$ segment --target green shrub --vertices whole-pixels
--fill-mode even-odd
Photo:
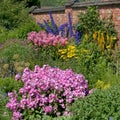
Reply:
[[[10,0],[2,0],[0,4],[0,12],[1,10],[0,15],[0,25],[6,28],[7,29],[14,29],[16,27],[22,22],[24,23],[25,21],[29,19],[28,11],[29,10],[25,9],[25,7],[23,3],[17,3],[19,2],[14,3]]]
[[[32,49],[29,45],[28,47],[25,42],[22,42],[18,40],[8,40],[4,45],[4,46],[0,51],[1,52],[0,57],[2,58],[6,57],[5,58],[7,57],[9,61],[11,61],[14,55],[15,54],[19,54],[19,58],[17,59],[22,60],[30,60],[27,58],[31,58],[32,56]]]
[[[12,30],[6,30],[4,27],[0,26],[0,43],[2,43],[10,39],[19,39],[23,40],[27,38],[28,33],[32,31],[40,31],[41,29],[34,20],[30,18],[30,19],[26,21],[23,23],[22,23],[18,26],[16,26],[18,27]]]
[[[79,16],[79,21],[77,25],[76,26],[77,30],[79,30],[83,33],[85,34],[85,33],[89,34],[88,33],[90,34],[94,32],[95,31],[101,30],[102,32],[109,33],[111,35],[116,35],[116,31],[115,31],[113,22],[112,21],[112,14],[110,15],[108,19],[102,18],[99,17],[99,13],[97,7],[95,6],[91,6],[93,7],[88,7],[85,13],[80,13]]]
[[[10,120],[11,116],[11,112],[5,107],[8,100],[6,96],[5,96],[3,91],[0,90],[0,120]]]
[[[24,2],[25,6],[27,7],[36,6],[40,7],[41,5],[41,0],[12,0],[10,1],[17,2]]]
[[[23,23],[16,29],[14,30],[17,31],[16,35],[17,33],[16,37],[20,39],[26,39],[28,35],[28,33],[32,31],[36,31],[37,32],[41,30],[41,28],[39,26],[34,20],[30,19],[29,20],[24,23]]]
[[[109,120],[110,118],[114,118],[111,120],[119,120],[120,118],[120,101],[119,103],[120,99],[120,84],[119,84],[115,86],[114,86],[109,89],[105,90],[97,90],[94,92],[89,96],[82,99],[77,100],[77,102],[76,102],[72,105],[71,109],[73,113],[73,116],[71,120]]]
[[[17,40],[8,40],[3,46],[3,47],[0,51],[1,52],[0,57],[0,77],[6,77],[13,76],[17,73],[19,72],[21,73],[24,68],[28,66],[31,68],[36,64],[35,62],[39,60],[36,60],[34,52],[32,48],[30,47],[32,46],[27,46],[25,42]],[[17,55],[18,56],[16,59],[13,57]]]
[[[20,87],[22,87],[22,82],[20,81],[15,81],[15,79],[10,77],[8,78],[0,78],[0,91],[4,92],[2,93],[4,94],[8,94],[6,93],[11,92],[15,90],[19,90]]]
[[[14,54],[13,58],[9,61],[9,59],[7,58],[2,58],[0,64],[0,77],[3,78],[7,77],[11,77],[17,74],[17,73],[22,74],[25,67],[30,67],[30,63],[28,62],[22,61],[24,60],[19,60],[19,54]]]
[[[95,7],[88,7],[85,13],[83,13],[79,14],[79,21],[77,25],[76,26],[77,30],[82,32],[82,36],[80,42],[77,46],[78,51],[78,55],[80,56],[78,60],[78,65],[80,69],[79,72],[80,72],[85,75],[89,82],[91,88],[92,87],[93,87],[95,83],[99,80],[100,80],[106,83],[105,79],[104,78],[105,73],[109,73],[111,72],[115,76],[117,70],[116,63],[116,56],[115,52],[117,47],[117,36],[116,32],[114,28],[114,25],[111,18],[105,19],[103,19],[99,17],[99,13],[97,7],[93,6]],[[115,81],[117,80],[115,79],[114,79]],[[82,51],[84,52],[81,52]]]

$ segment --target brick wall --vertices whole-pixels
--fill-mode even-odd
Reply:
[[[72,20],[73,24],[76,24],[78,21],[78,14],[81,12],[85,12],[86,8],[89,6],[98,6],[99,11],[100,15],[100,17],[107,18],[112,14],[113,16],[113,21],[115,25],[115,28],[118,34],[118,40],[119,38],[118,44],[120,49],[120,1],[118,0],[98,0],[97,2],[93,1],[95,2],[77,2],[75,3],[71,1],[72,2],[65,3],[67,4],[63,7],[46,8],[42,8],[38,9],[40,8],[34,9],[31,13],[31,14],[36,21],[37,22],[41,22],[42,24],[43,20],[49,20],[49,14],[47,14],[51,11],[55,20],[55,22],[59,25],[60,25],[68,21],[68,12],[70,12],[72,16]]]

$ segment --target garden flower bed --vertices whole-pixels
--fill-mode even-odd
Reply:
[[[13,30],[8,30],[7,37],[11,36],[12,31],[16,40],[13,42],[4,42],[8,44],[3,44],[0,50],[0,105],[0,119],[15,120],[35,120],[39,119],[44,120],[90,120],[113,119],[117,120],[120,118],[119,91],[119,78],[120,80],[119,72],[120,74],[119,68],[120,54],[117,47],[117,35],[114,29],[114,24],[109,20],[99,20],[99,16],[96,7],[89,7],[85,13],[80,15],[78,24],[73,27],[71,17],[69,12],[68,15],[68,22],[58,26],[57,26],[51,12],[50,17],[51,21],[44,20],[43,23],[39,23],[35,24],[31,19],[29,24],[27,23],[21,23],[20,28],[16,28]]]

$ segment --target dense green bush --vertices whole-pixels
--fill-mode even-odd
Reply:
[[[46,0],[41,0],[41,6],[53,6],[51,7],[58,6],[62,6],[66,4],[64,3],[68,0],[55,0],[57,1],[52,0],[48,0],[44,1]]]
[[[120,101],[119,103],[120,99],[120,84],[119,84],[115,86],[114,86],[109,89],[105,90],[97,90],[94,92],[89,96],[82,99],[77,100],[77,102],[76,102],[72,105],[71,109],[73,113],[73,115],[72,120],[109,120],[111,118],[113,120],[119,120],[120,118]]]
[[[17,28],[12,29],[14,30],[7,30],[3,27],[1,25],[0,30],[0,43],[2,43],[6,41],[6,40],[13,39],[19,39],[23,40],[27,38],[28,33],[32,31],[40,31],[41,29],[34,20],[30,18],[30,19],[24,22],[25,23],[20,23],[17,27]]]
[[[12,76],[16,74],[17,72],[21,72],[21,70],[22,70],[27,66],[32,67],[36,64],[35,62],[39,60],[36,60],[35,56],[35,52],[33,51],[32,47],[27,45],[25,41],[13,40],[9,40],[7,41],[6,41],[2,48],[0,50],[1,54],[0,55],[0,76],[3,77]],[[17,56],[17,58],[13,58],[16,56]]]
[[[8,100],[3,91],[2,92],[0,88],[0,120],[10,120],[11,116],[11,113],[5,106]]]
[[[40,7],[41,5],[41,0],[12,0],[10,1],[17,2],[23,2],[24,3],[26,7],[36,6]]]
[[[112,21],[112,14],[110,15],[108,19],[102,18],[100,18],[99,13],[99,12],[96,6],[91,6],[93,7],[88,7],[85,13],[80,13],[79,16],[79,21],[77,25],[76,24],[76,29],[81,31],[81,32],[85,34],[86,33],[93,34],[94,30],[95,31],[101,30],[102,32],[109,33],[109,35],[116,35],[115,28],[114,30],[114,25]]]
[[[15,79],[13,78],[8,77],[10,78],[0,78],[0,91],[2,91],[5,96],[6,93],[6,96],[8,92],[11,92],[15,90],[19,90],[20,87],[22,87],[22,82],[20,81],[15,81]]]
[[[40,28],[29,14],[28,10],[30,9],[26,8],[24,2],[16,1],[15,2],[12,0],[2,0],[0,4],[0,12],[1,10],[0,15],[0,43],[1,43],[9,39],[14,39],[16,38],[21,39],[25,39],[27,36],[28,32],[33,31],[37,31],[41,30]]]
[[[41,30],[41,29],[37,23],[32,19],[30,19],[24,23],[22,23],[22,24],[18,26],[18,28],[13,31],[16,31],[17,32],[16,35],[17,38],[22,39],[26,39],[28,35],[28,33],[32,31],[36,31],[36,32]]]
[[[25,42],[23,42],[15,40],[8,40],[4,46],[4,48],[0,50],[1,52],[0,56],[1,58],[5,57],[6,59],[6,56],[9,60],[10,61],[11,61],[14,55],[15,54],[19,54],[19,56],[18,60],[29,60],[28,57],[33,57],[31,56],[32,52],[32,49],[28,46],[27,45]]]
[[[82,36],[80,42],[77,46],[78,53],[80,57],[79,56],[78,62],[79,68],[81,68],[80,72],[84,74],[88,80],[91,85],[90,86],[97,82],[99,80],[105,81],[103,77],[106,74],[104,73],[109,73],[109,71],[113,74],[115,75],[116,73],[117,68],[116,65],[116,56],[115,52],[117,48],[117,36],[116,32],[114,28],[114,25],[111,18],[106,19],[100,18],[99,13],[97,7],[88,7],[85,13],[83,13],[79,14],[79,21],[77,25],[76,24],[76,29],[82,33]]]
[[[0,4],[0,12],[1,10],[0,15],[0,25],[6,28],[7,29],[13,29],[18,26],[21,22],[26,22],[24,21],[29,19],[28,15],[28,11],[29,10],[25,9],[25,7],[23,3],[17,3],[19,2],[14,3],[10,0],[2,0]]]

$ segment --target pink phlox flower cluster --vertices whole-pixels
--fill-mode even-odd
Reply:
[[[20,79],[21,77],[20,73],[19,73],[15,75],[15,79],[16,81]]]
[[[18,96],[16,92],[16,91],[12,92],[9,92],[8,95],[9,99],[10,97],[8,104],[7,102],[6,107],[10,109],[13,113],[12,120],[22,120],[22,115],[19,110],[20,105],[18,101]]]
[[[58,68],[49,66],[50,65],[45,65],[42,67],[36,65],[33,71],[28,68],[25,68],[22,76],[21,77],[22,81],[24,85],[23,88],[20,88],[19,93],[20,95],[21,93],[21,100],[18,102],[16,93],[9,93],[8,95],[10,99],[10,100],[7,104],[7,108],[8,108],[14,112],[21,112],[27,108],[32,110],[41,107],[44,114],[56,114],[60,113],[60,115],[65,114],[67,113],[66,109],[68,105],[72,103],[78,98],[84,97],[89,94],[88,86],[88,82],[87,82],[82,74],[78,74],[74,73],[71,69],[62,70]],[[62,111],[58,111],[61,110],[62,108]]]
[[[42,47],[51,46],[57,46],[59,43],[61,46],[65,46],[67,42],[67,38],[64,38],[59,35],[56,35],[56,36],[50,33],[49,34],[44,31],[36,32],[33,31],[33,32],[28,33],[28,38],[27,39],[35,45],[38,46],[44,46]]]

